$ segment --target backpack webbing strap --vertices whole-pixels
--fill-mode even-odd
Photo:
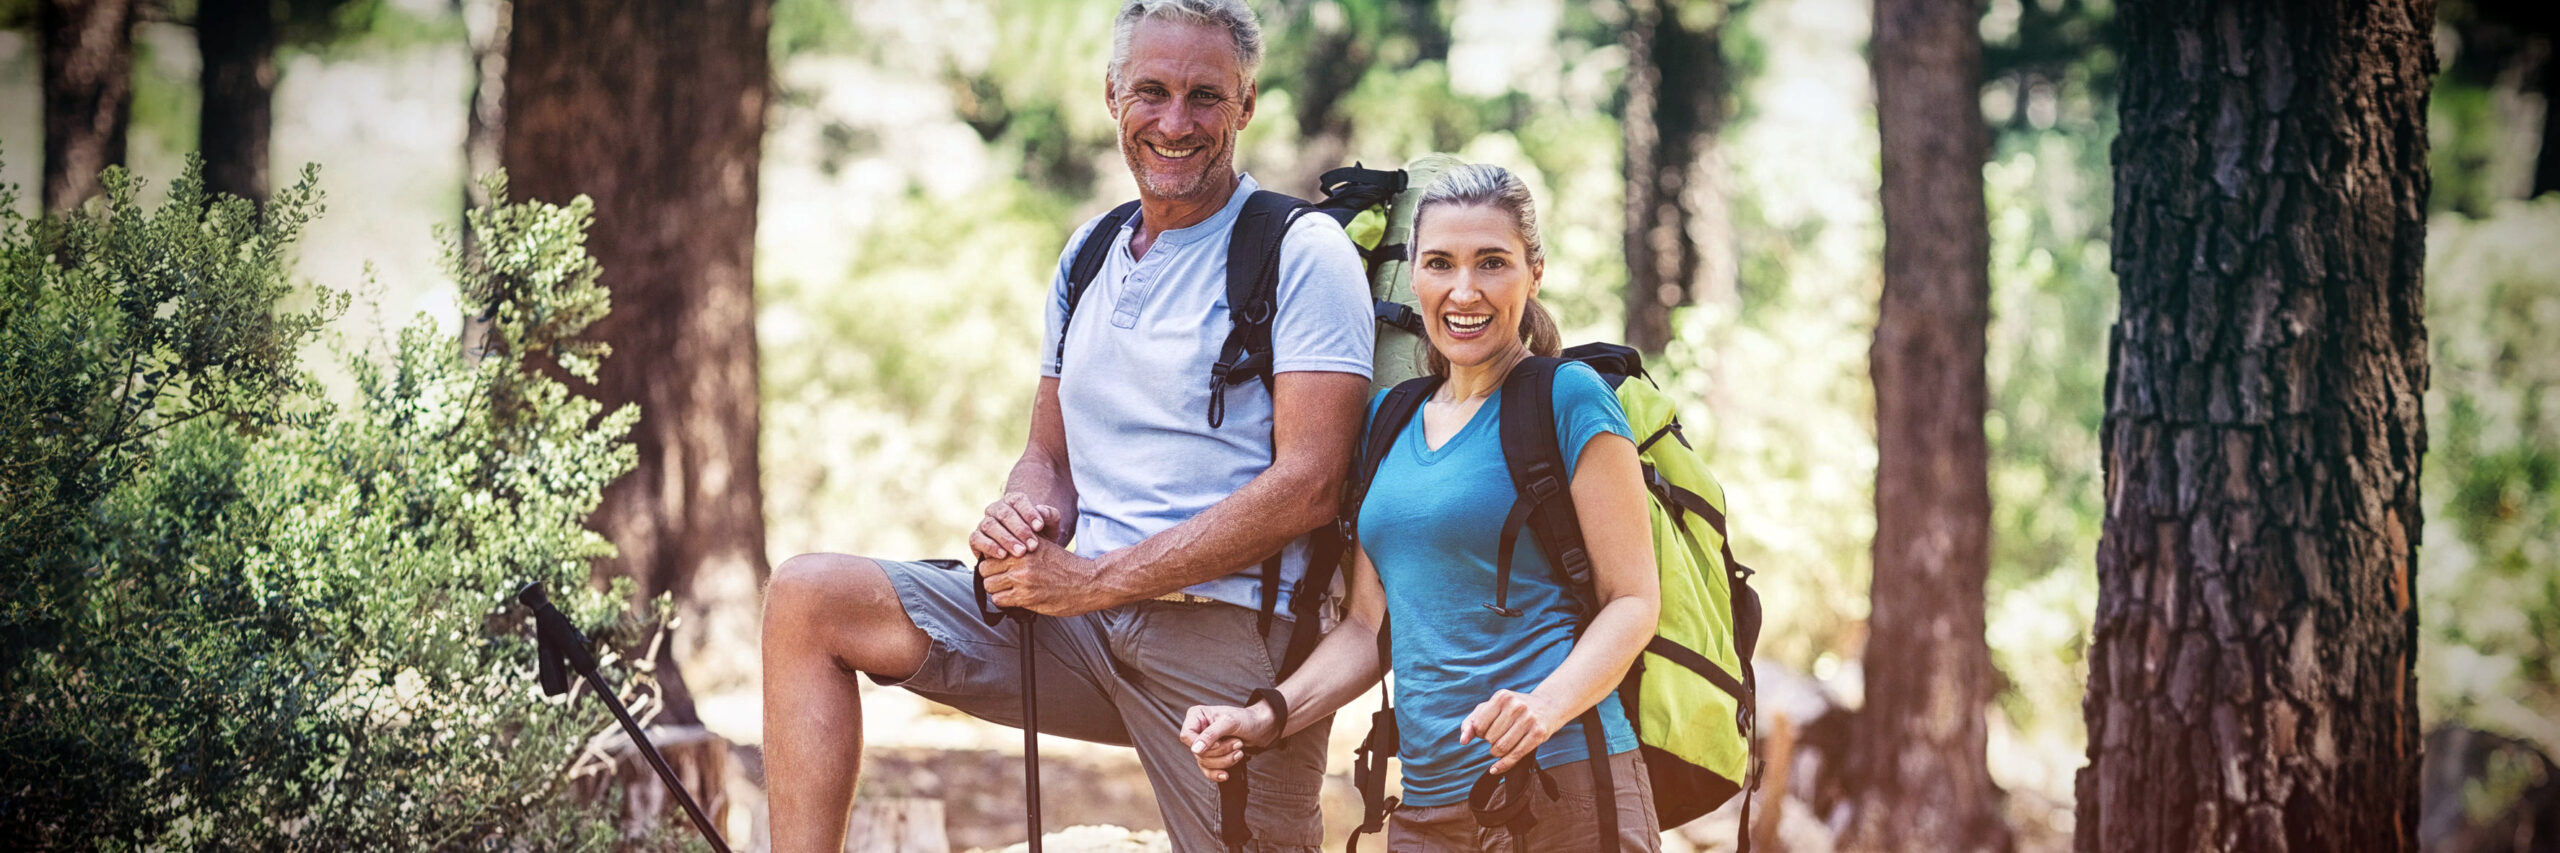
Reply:
[[[1519,496],[1503,529],[1497,560],[1497,597],[1507,591],[1514,538],[1522,528],[1534,526],[1541,548],[1586,620],[1597,616],[1598,605],[1594,574],[1572,498],[1565,454],[1580,450],[1563,448],[1555,426],[1553,391],[1555,374],[1567,359],[1531,356],[1515,366],[1503,384],[1504,403],[1499,413],[1500,438],[1506,464]],[[1601,850],[1616,850],[1618,843],[1616,800],[1605,733],[1596,704],[1582,716],[1594,787]],[[1642,368],[1613,361],[1613,375],[1635,375]],[[1591,354],[1605,358],[1618,355],[1613,350]],[[1495,612],[1506,612],[1498,600]],[[1625,709],[1632,719],[1634,708]]]
[[[1371,728],[1355,752],[1354,783],[1363,803],[1363,821],[1347,839],[1346,853],[1357,853],[1360,835],[1383,831],[1387,816],[1401,807],[1400,798],[1385,795],[1386,760],[1397,755],[1400,748],[1400,736],[1387,677],[1383,676],[1380,683],[1381,701],[1379,709],[1372,713]],[[1391,641],[1391,624],[1382,617],[1377,634],[1378,658],[1383,669],[1392,670]]]
[[[1359,512],[1380,465],[1399,436],[1435,389],[1444,381],[1441,377],[1423,376],[1401,382],[1386,394],[1372,419],[1345,489],[1343,505],[1337,525],[1343,544],[1356,541]],[[1354,755],[1354,783],[1363,803],[1363,819],[1348,839],[1347,853],[1357,853],[1360,835],[1383,831],[1387,816],[1399,808],[1401,799],[1385,795],[1386,760],[1398,754],[1400,738],[1387,681],[1381,678],[1381,707],[1372,714],[1371,728]],[[1378,660],[1383,669],[1392,670],[1391,626],[1383,617],[1377,633]]]
[[[1598,703],[1580,715],[1589,756],[1587,760],[1593,780],[1594,799],[1597,806],[1598,842],[1600,853],[1616,853],[1620,849],[1616,795],[1606,736]]]
[[[1518,535],[1514,525],[1531,526],[1563,583],[1587,619],[1596,612],[1592,588],[1592,567],[1570,494],[1569,477],[1554,422],[1553,387],[1555,373],[1565,362],[1558,358],[1532,356],[1521,361],[1504,380],[1502,391],[1505,399],[1499,413],[1500,438],[1506,464],[1519,497],[1503,531],[1505,538]],[[1497,563],[1497,592],[1508,589],[1508,547]],[[1508,602],[1496,602],[1497,613],[1503,611]]]
[[[1056,356],[1062,366],[1067,327],[1082,296],[1107,259],[1111,248],[1117,242],[1119,230],[1136,217],[1140,203],[1133,200],[1116,207],[1097,222],[1079,245],[1069,269],[1067,299],[1062,317]]]
[[[1218,839],[1233,853],[1241,853],[1253,837],[1246,819],[1248,795],[1248,787],[1245,781],[1250,757],[1242,758],[1228,768],[1228,778],[1218,783],[1221,822]]]
[[[1488,771],[1480,775],[1470,788],[1467,804],[1473,817],[1480,827],[1505,829],[1511,839],[1515,853],[1527,853],[1526,838],[1538,823],[1532,800],[1532,781],[1551,801],[1560,798],[1558,787],[1533,755],[1524,757],[1500,774]],[[1614,840],[1604,835],[1603,841]]]
[[[1257,620],[1257,634],[1268,637],[1276,615],[1285,548],[1275,552],[1264,560],[1261,566],[1260,585],[1260,605]]]
[[[1694,672],[1715,686],[1740,700],[1746,697],[1749,688],[1733,674],[1728,672],[1701,654],[1668,638],[1656,636],[1647,643],[1644,650]]]
[[[1310,655],[1321,638],[1322,609],[1340,563],[1345,557],[1345,540],[1339,522],[1332,526],[1319,528],[1311,536],[1308,564],[1291,602],[1293,628],[1281,662],[1279,673],[1283,679],[1294,672]]]
[[[1425,335],[1424,323],[1420,314],[1411,307],[1394,301],[1379,299],[1373,301],[1373,313],[1381,323],[1419,337]]]
[[[1276,282],[1283,238],[1296,219],[1310,209],[1305,202],[1285,194],[1258,190],[1248,198],[1229,236],[1226,276],[1227,303],[1232,326],[1212,371],[1208,423],[1213,429],[1222,426],[1225,409],[1226,388],[1256,379],[1270,385],[1274,362],[1271,330],[1276,313]]]
[[[1407,174],[1401,170],[1380,170],[1368,169],[1356,163],[1350,166],[1336,168],[1323,173],[1318,180],[1325,197],[1314,205],[1315,209],[1346,225],[1360,212],[1388,202],[1397,194],[1407,189]]]
[[[1516,499],[1501,525],[1496,554],[1497,571],[1495,600],[1483,606],[1503,617],[1520,617],[1524,612],[1507,606],[1507,597],[1512,571],[1513,560],[1520,534],[1525,528],[1538,503],[1525,493]]]
[[[1252,755],[1277,746],[1279,739],[1286,736],[1290,705],[1276,688],[1254,688],[1242,706],[1248,708],[1257,703],[1269,703],[1274,711],[1275,740],[1270,747],[1244,747],[1238,761],[1228,769],[1228,777],[1218,784],[1221,803],[1220,841],[1227,845],[1231,853],[1241,853],[1252,838],[1246,811],[1249,795],[1248,766]]]
[[[1387,393],[1372,419],[1345,489],[1340,528],[1346,541],[1356,539],[1356,527],[1359,511],[1379,467],[1401,433],[1428,398],[1444,381],[1443,377],[1423,376],[1401,382]]]

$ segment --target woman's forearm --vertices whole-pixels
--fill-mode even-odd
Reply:
[[[1631,595],[1615,598],[1602,607],[1570,651],[1565,661],[1530,693],[1542,703],[1557,710],[1560,718],[1552,721],[1559,729],[1564,723],[1590,709],[1620,685],[1626,671],[1654,635],[1658,616],[1658,601],[1647,597]]]
[[[1297,670],[1277,687],[1290,704],[1289,725],[1284,737],[1332,714],[1378,682],[1385,666],[1378,658],[1377,629],[1352,616],[1328,633]],[[1255,711],[1268,713],[1266,709],[1256,705]]]

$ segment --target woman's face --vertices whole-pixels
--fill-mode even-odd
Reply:
[[[1542,271],[1528,264],[1525,244],[1509,214],[1491,205],[1439,206],[1424,211],[1416,241],[1416,266],[1413,285],[1423,315],[1430,344],[1454,366],[1479,366],[1510,353],[1521,344],[1520,325],[1527,303],[1537,290]]]

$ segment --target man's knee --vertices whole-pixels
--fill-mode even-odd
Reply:
[[[776,567],[767,588],[763,633],[769,656],[781,645],[821,649],[848,668],[892,677],[912,671],[921,661],[930,639],[910,621],[884,568],[867,557],[813,552],[792,557]]]

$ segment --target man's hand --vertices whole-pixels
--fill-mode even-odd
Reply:
[[[1180,733],[1181,740],[1191,749],[1205,777],[1214,782],[1224,782],[1228,775],[1228,770],[1243,759],[1243,752],[1248,744],[1259,748],[1277,740],[1274,716],[1267,704],[1257,703],[1251,707],[1217,706],[1195,706],[1189,709]]]
[[[1061,541],[1063,514],[1057,507],[1032,502],[1024,493],[1014,491],[986,507],[985,516],[970,537],[970,545],[974,553],[982,559],[994,559],[1023,556],[1036,548],[1041,540]]]
[[[1458,743],[1465,744],[1480,737],[1487,742],[1491,753],[1497,760],[1489,772],[1500,774],[1522,759],[1531,755],[1566,722],[1565,715],[1549,701],[1533,693],[1498,690],[1491,698],[1477,706],[1461,724]]]
[[[977,565],[991,602],[1001,607],[1020,608],[1051,616],[1071,616],[1095,611],[1120,603],[1101,581],[1100,562],[1081,557],[1055,544],[1040,544],[1021,555],[985,558]]]

